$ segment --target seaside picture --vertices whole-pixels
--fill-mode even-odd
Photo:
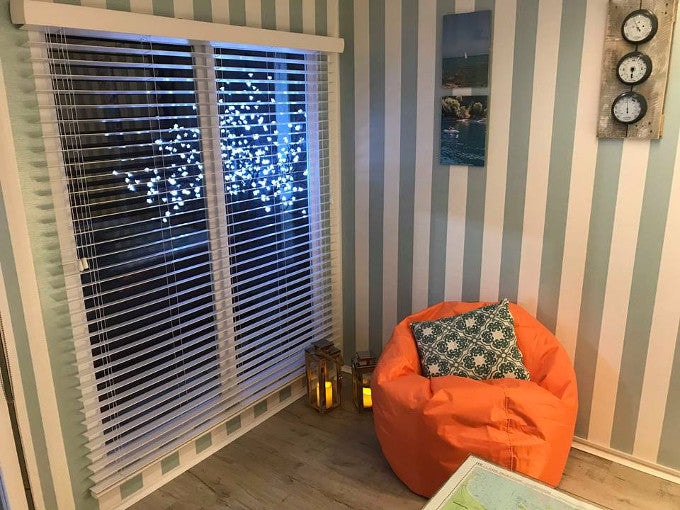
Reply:
[[[485,166],[485,147],[488,112],[488,96],[475,95],[477,96],[444,96],[441,101],[440,163],[444,165]]]
[[[479,11],[463,14],[452,14],[443,16],[442,41],[442,86],[447,89],[462,88],[480,88],[488,86],[489,59],[491,36],[491,11]]]

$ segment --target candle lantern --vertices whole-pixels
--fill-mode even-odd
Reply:
[[[360,411],[373,409],[372,408],[371,377],[377,363],[377,359],[373,357],[370,351],[358,351],[352,359],[353,400],[355,407]]]
[[[333,345],[331,341],[323,340],[315,342],[305,350],[308,402],[310,406],[323,413],[341,405],[341,369],[343,362],[341,351]]]

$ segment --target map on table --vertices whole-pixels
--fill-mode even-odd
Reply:
[[[524,476],[510,471],[475,457],[470,456],[435,495],[422,510],[587,510],[598,508],[569,496]]]

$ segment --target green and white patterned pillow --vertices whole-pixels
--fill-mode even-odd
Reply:
[[[462,314],[431,321],[413,322],[410,326],[415,337],[420,358],[423,375],[427,377],[453,375],[480,380],[502,378],[512,378],[529,380],[530,375],[523,363],[523,356],[518,347],[514,327],[514,321],[508,307],[508,301],[505,299],[499,303],[482,307]]]

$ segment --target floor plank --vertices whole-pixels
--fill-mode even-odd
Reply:
[[[425,499],[410,492],[392,472],[383,457],[373,431],[372,414],[355,412],[346,394],[343,406],[325,415],[318,414],[301,399],[133,506],[135,510],[310,509],[380,509],[401,510],[420,509],[426,503]],[[572,450],[559,488],[577,497],[614,510],[676,510],[680,509],[680,486],[577,450]]]
[[[608,508],[626,510],[652,509],[657,510],[680,510],[680,485],[653,476],[579,450],[572,449],[559,488],[565,492]]]

